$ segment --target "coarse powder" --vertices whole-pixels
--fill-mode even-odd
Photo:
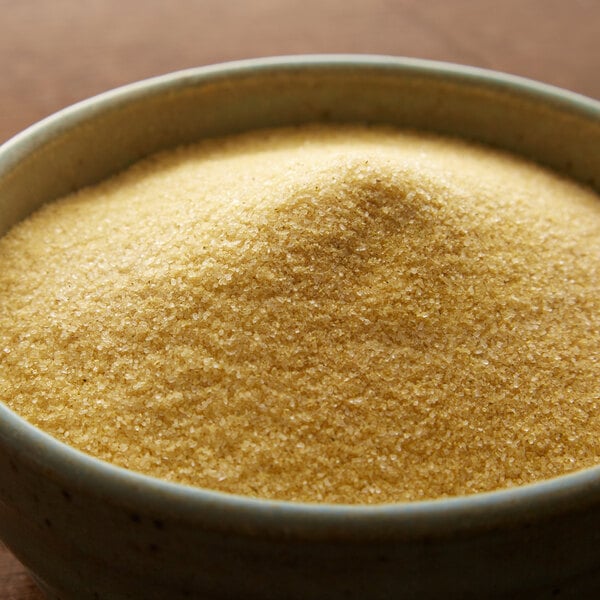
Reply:
[[[365,504],[417,500],[481,492],[525,484],[600,463],[598,352],[600,345],[600,199],[590,191],[517,158],[455,140],[381,128],[306,126],[245,134],[170,151],[145,160],[112,179],[44,207],[0,239],[0,399],[27,420],[66,443],[114,464],[172,481],[251,496],[298,501]]]

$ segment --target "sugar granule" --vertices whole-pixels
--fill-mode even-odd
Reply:
[[[520,159],[455,140],[381,128],[307,126],[211,140],[151,157],[109,180],[44,207],[0,239],[0,399],[35,425],[63,441],[101,459],[168,480],[250,496],[310,502],[375,503],[418,500],[495,490],[545,479],[600,463],[600,402],[598,358],[600,343],[600,200],[594,193]]]

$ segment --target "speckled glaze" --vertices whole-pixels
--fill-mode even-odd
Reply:
[[[373,507],[310,505],[255,500],[171,484],[120,469],[81,454],[33,428],[0,404],[0,537],[34,574],[50,598],[65,600],[293,599],[586,598],[600,597],[600,467],[521,488],[463,498]],[[389,57],[317,56],[253,60],[185,71],[124,87],[71,107],[28,129],[0,148],[0,233],[47,201],[101,179],[156,150],[207,137],[262,127],[317,121],[386,123],[463,136],[522,154],[600,189],[600,103],[564,91],[513,77],[460,66]]]

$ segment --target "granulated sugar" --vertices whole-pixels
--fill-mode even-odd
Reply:
[[[0,241],[0,398],[29,421],[76,448],[116,464],[168,480],[252,496],[312,502],[379,503],[466,494],[520,485],[600,463],[600,400],[598,358],[600,343],[600,199],[592,193],[519,159],[455,141],[384,129],[312,127],[255,133],[204,143],[150,158],[117,177],[43,208]]]

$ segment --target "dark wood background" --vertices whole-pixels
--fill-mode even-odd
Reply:
[[[362,53],[400,55],[450,61],[514,73],[563,87],[600,99],[600,0],[139,0],[0,0],[0,143],[45,116],[76,101],[128,82],[183,68],[242,58],[301,53]],[[43,598],[21,565],[0,542],[0,600],[39,600]]]

